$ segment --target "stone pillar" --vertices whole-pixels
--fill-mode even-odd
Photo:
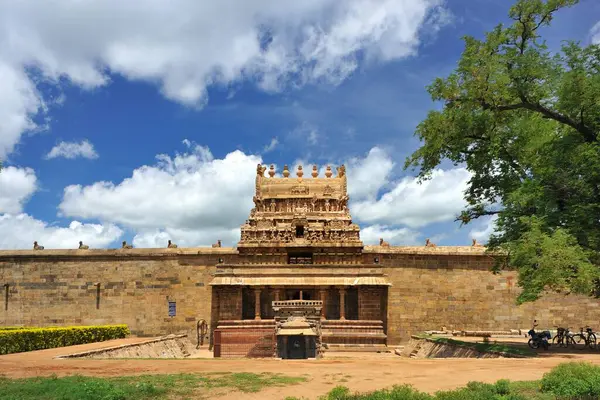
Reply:
[[[261,298],[260,300],[261,294],[261,289],[259,288],[255,288],[255,320],[260,320],[261,318]]]
[[[274,290],[273,288],[274,299],[275,301],[279,301],[280,299],[280,290],[279,288],[275,288]]]
[[[322,303],[321,315],[321,319],[325,320],[326,318],[326,289],[320,289],[319,291],[320,295],[320,299]]]
[[[340,320],[345,320],[345,298],[346,290],[345,288],[341,288],[339,289],[340,297]]]

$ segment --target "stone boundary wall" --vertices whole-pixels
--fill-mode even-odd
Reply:
[[[234,248],[205,248],[201,249],[173,249],[0,251],[0,326],[61,326],[70,325],[127,324],[134,335],[155,336],[184,332],[195,338],[196,320],[205,319],[215,326],[212,288],[209,284],[219,264],[235,264],[245,262]],[[495,260],[480,247],[392,247],[366,246],[362,257],[365,270],[381,268],[392,286],[387,289],[387,305],[384,317],[389,346],[409,340],[410,336],[428,330],[505,330],[517,326],[528,327],[535,318],[542,328],[549,329],[559,325],[573,328],[588,325],[600,330],[600,301],[586,297],[550,295],[535,303],[516,307],[515,302],[519,290],[515,271],[494,275],[489,270]],[[168,317],[168,301],[176,301],[176,317]],[[276,272],[276,265],[255,265],[266,272]],[[231,302],[231,314],[237,307]],[[335,268],[347,268],[341,264]]]
[[[88,251],[70,250],[59,250],[0,252],[0,286],[3,290],[0,306],[0,326],[49,326],[127,324],[135,336],[158,336],[186,331],[195,338],[196,321],[203,319],[211,321],[211,295],[212,289],[209,285],[220,258],[230,261],[236,256],[232,249],[210,249],[203,254],[174,250],[149,251],[145,250],[92,250]],[[169,302],[175,302],[176,313],[174,317],[169,316]],[[8,297],[5,289],[8,284]]]

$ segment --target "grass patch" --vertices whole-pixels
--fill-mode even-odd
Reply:
[[[212,389],[225,388],[245,392],[257,392],[266,387],[294,385],[307,380],[303,377],[293,377],[276,374],[265,373],[261,374],[245,373],[213,373],[204,375],[186,374],[164,375],[148,375],[110,378],[100,378],[79,376],[15,379],[0,378],[0,399],[23,400],[38,399],[85,400],[131,400],[181,398],[195,398],[204,394],[209,394]]]
[[[481,352],[500,352],[508,354],[530,357],[537,356],[537,353],[528,347],[519,347],[510,345],[503,343],[495,343],[491,342],[487,343],[478,343],[461,341],[459,340],[441,337],[417,336],[421,339],[426,339],[435,343],[455,345],[474,349]]]
[[[432,395],[416,390],[409,385],[395,386],[391,388],[368,393],[353,393],[347,388],[343,386],[337,386],[326,395],[321,397],[321,400],[558,400],[591,400],[600,398],[600,367],[587,363],[565,363],[556,367],[544,375],[541,381],[512,382],[507,380],[500,380],[493,384],[489,384],[478,382],[471,382],[465,387],[450,391],[440,391]],[[296,399],[290,397],[289,400]]]

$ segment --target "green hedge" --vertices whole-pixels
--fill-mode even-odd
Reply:
[[[106,326],[85,326],[63,327],[37,328],[31,328],[0,331],[0,354],[7,354],[60,347],[97,342],[125,337],[131,333],[126,325],[108,325]]]
[[[10,326],[4,327],[0,326],[0,331],[6,331],[17,330],[28,329],[32,329],[27,327],[22,327]]]

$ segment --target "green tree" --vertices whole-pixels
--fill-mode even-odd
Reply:
[[[497,215],[497,227],[488,244],[491,250],[503,249],[509,255],[497,266],[496,271],[508,265],[518,268],[520,285],[523,289],[519,302],[536,300],[545,290],[592,295],[597,294],[600,265],[600,45],[582,46],[579,42],[565,41],[558,52],[549,51],[541,32],[550,24],[555,13],[577,4],[578,0],[518,0],[509,11],[510,25],[499,25],[480,40],[473,37],[464,37],[465,49],[456,68],[448,77],[436,79],[428,88],[433,100],[443,104],[439,110],[431,111],[415,132],[424,144],[406,161],[405,168],[418,168],[420,179],[427,179],[445,158],[457,165],[465,165],[472,174],[465,196],[468,206],[457,218],[464,224],[484,216]]]

